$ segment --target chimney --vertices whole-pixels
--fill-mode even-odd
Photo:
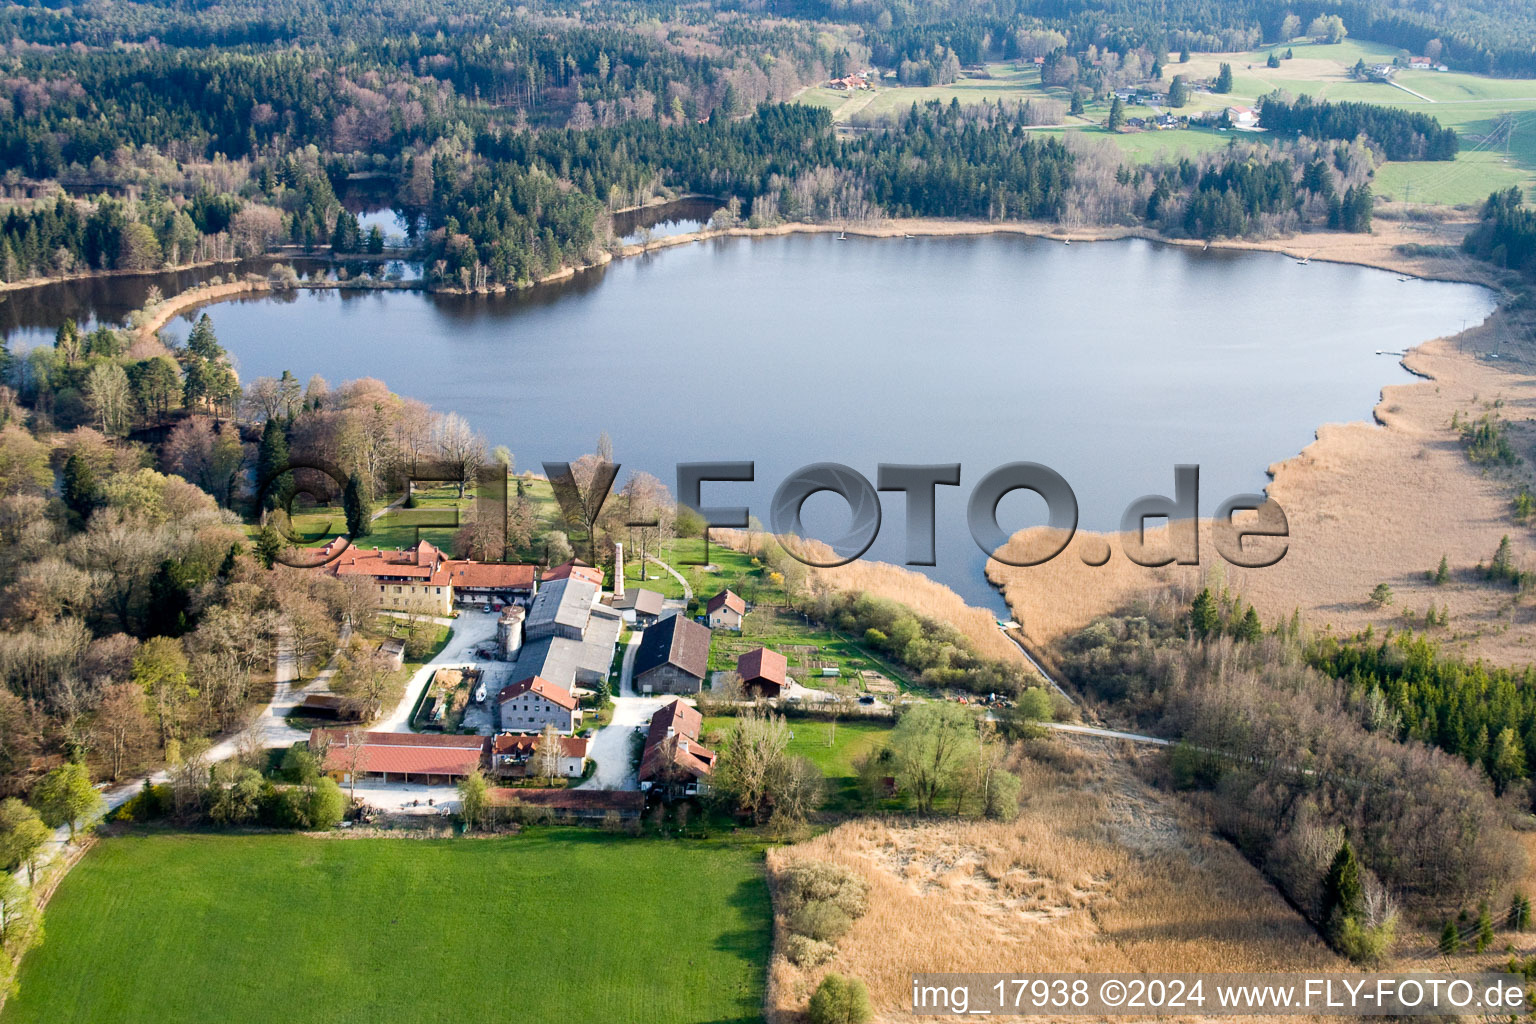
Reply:
[[[689,744],[687,738],[682,738],[679,740],[678,747],[679,751],[683,752],[687,752],[689,748]]]
[[[675,734],[675,727],[669,726],[666,733],[667,738],[672,738]]]
[[[625,595],[624,586],[624,575],[623,546],[622,542],[615,542],[615,582],[613,591],[616,598],[622,599]]]

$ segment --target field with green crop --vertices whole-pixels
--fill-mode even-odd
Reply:
[[[19,991],[4,1008],[3,1024],[203,1024],[215,1020],[253,1024],[470,1024],[512,1021],[560,1021],[578,1024],[759,1021],[770,936],[770,908],[759,845],[745,843],[624,838],[583,829],[536,829],[515,838],[459,840],[343,839],[281,835],[135,835],[101,841],[70,874],[48,907],[47,940],[23,963]]]

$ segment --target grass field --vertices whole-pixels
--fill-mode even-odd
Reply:
[[[847,720],[835,722],[809,719],[792,719],[788,722],[793,734],[788,749],[789,753],[807,758],[819,767],[828,783],[822,807],[830,810],[851,811],[859,807],[855,760],[883,745],[892,728],[889,722]],[[731,717],[709,717],[704,720],[704,735],[727,732],[735,725]]]
[[[808,687],[821,687],[830,682],[862,689],[857,673],[866,670],[878,671],[899,685],[911,683],[908,677],[889,661],[878,657],[864,645],[833,631],[808,622],[800,615],[785,608],[759,604],[745,617],[740,637],[719,632],[713,637],[710,666],[713,670],[734,669],[738,655],[759,646],[769,647],[786,655],[789,675]],[[821,667],[840,669],[841,679],[821,677]],[[796,648],[815,648],[807,652]]]
[[[197,1024],[220,1019],[252,1024],[345,1024],[554,1021],[588,1024],[760,1020],[770,929],[770,907],[758,845],[623,838],[586,830],[535,830],[515,838],[446,841],[259,836],[140,835],[104,840],[76,867],[48,907],[48,940],[28,957],[2,1018],[5,1024]]]
[[[1349,39],[1335,45],[1300,41],[1236,53],[1197,53],[1183,65],[1174,58],[1163,70],[1164,83],[1181,73],[1197,83],[1214,79],[1222,62],[1233,65],[1233,92],[1220,95],[1196,91],[1182,113],[1194,114],[1235,104],[1252,106],[1264,95],[1277,90],[1334,101],[1357,101],[1426,112],[1462,135],[1462,152],[1454,162],[1387,163],[1378,170],[1375,192],[1385,199],[1436,205],[1461,205],[1482,202],[1492,191],[1514,186],[1536,190],[1536,80],[1494,78],[1458,72],[1400,70],[1394,79],[1402,86],[1353,80],[1348,73],[1356,62],[1387,63],[1408,52],[1368,41]],[[885,79],[873,93],[846,93],[823,89],[806,90],[799,101],[829,107],[844,124],[854,117],[893,113],[932,99],[973,103],[986,99],[1014,101],[1048,98],[1066,103],[1066,90],[1043,85],[1035,68],[996,62],[979,71],[966,71],[953,85],[905,88]],[[1043,130],[1111,140],[1135,161],[1175,159],[1225,147],[1232,135],[1200,130],[1107,134],[1101,128],[1110,108],[1106,102],[1088,102],[1082,117],[1065,116],[1065,127]],[[1282,54],[1289,48],[1294,56],[1276,68],[1266,67],[1270,51]],[[1127,106],[1126,117],[1147,117],[1154,113],[1148,106]],[[1505,157],[1504,125],[1513,123]],[[1242,136],[1251,141],[1265,135]]]

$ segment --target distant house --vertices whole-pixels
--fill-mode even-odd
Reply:
[[[442,784],[454,782],[482,768],[488,744],[487,737],[432,734],[366,732],[355,746],[349,732],[338,730],[315,729],[310,733],[309,746],[312,752],[324,751],[322,770],[347,784],[354,770],[360,778],[380,778],[387,782]]]
[[[737,661],[737,672],[745,692],[756,698],[774,698],[779,697],[787,680],[787,659],[780,653],[760,647],[740,655]]]
[[[703,719],[698,711],[677,699],[655,712],[648,728],[638,775],[643,790],[658,793],[665,799],[693,796],[706,792],[717,755],[699,741]]]
[[[491,744],[491,771],[497,777],[524,777],[532,773],[536,763],[534,759],[542,737],[538,734],[501,733],[493,738]],[[558,774],[568,778],[579,778],[584,773],[589,742],[586,738],[563,735],[560,739],[561,749]]]
[[[628,590],[624,597],[615,600],[614,607],[624,612],[624,618],[638,627],[643,628],[659,620],[664,609],[664,596],[660,593],[643,588]]]
[[[698,623],[679,615],[673,615],[651,626],[644,631],[635,659],[633,670],[633,684],[640,693],[697,694],[707,673],[711,636],[710,631]]]
[[[1045,57],[1041,56],[1037,56],[1033,58],[1033,64],[1038,67],[1045,65]]]
[[[533,676],[507,686],[500,691],[496,699],[502,729],[509,732],[537,733],[547,725],[553,725],[563,733],[570,733],[581,720],[576,698],[567,690],[540,677]]]
[[[573,559],[542,573],[541,583],[548,583],[566,579],[582,579],[601,587],[604,577],[602,570],[591,566],[580,559]]]
[[[1409,58],[1409,68],[1416,70],[1429,70],[1434,66],[1434,62],[1427,57],[1416,56]]]
[[[1260,118],[1259,113],[1251,108],[1243,106],[1232,106],[1227,108],[1226,115],[1232,127],[1242,129],[1252,129],[1258,126]]]
[[[747,609],[745,601],[727,588],[710,599],[706,606],[706,622],[711,629],[724,628],[739,630],[742,625],[742,621]]]

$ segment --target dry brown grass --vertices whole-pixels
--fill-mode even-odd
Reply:
[[[776,953],[771,965],[766,1006],[770,1024],[793,1021],[826,970],[850,974],[867,982],[879,1021],[907,1019],[912,972],[1125,971],[1276,971],[1348,969],[1320,941],[1313,930],[1232,847],[1214,838],[1186,805],[1145,785],[1134,773],[1128,754],[1091,739],[1080,744],[1057,741],[1043,744],[1020,763],[1026,803],[1017,823],[931,822],[867,819],[847,823],[807,843],[768,852],[770,880],[797,861],[820,860],[845,865],[870,882],[870,910],[839,943],[836,958],[820,968],[801,970]]]
[[[1536,610],[1516,602],[1513,591],[1475,579],[1473,568],[1490,557],[1505,534],[1510,535],[1519,563],[1531,567],[1536,551],[1529,531],[1513,523],[1510,505],[1518,476],[1530,470],[1488,471],[1471,463],[1450,424],[1453,413],[1480,415],[1497,404],[1520,451],[1531,451],[1536,429],[1530,421],[1536,401],[1528,321],[1501,311],[1486,324],[1453,339],[1437,339],[1412,350],[1403,363],[1426,380],[1386,388],[1374,414],[1379,423],[1328,424],[1318,429],[1317,440],[1295,457],[1271,467],[1270,493],[1286,510],[1292,535],[1288,555],[1274,568],[1249,570],[1224,567],[1226,578],[1272,623],[1299,609],[1311,626],[1341,631],[1408,626],[1404,611],[1413,611],[1418,628],[1430,603],[1449,608],[1450,626],[1432,631],[1451,650],[1506,663],[1531,661]],[[1201,567],[1145,569],[1127,560],[1117,536],[1079,534],[1064,554],[1043,566],[1017,568],[990,561],[987,575],[1003,589],[1010,607],[1032,640],[1042,645],[1138,597],[1177,588],[1187,594],[1219,560],[1205,522],[1202,526]],[[1445,555],[1454,579],[1445,586],[1433,586],[1424,577]],[[1368,601],[1373,588],[1384,581],[1395,591],[1395,604],[1379,609]],[[1109,540],[1115,550],[1107,565],[1086,566],[1082,557],[1101,552]],[[1023,534],[1009,543],[1014,552],[1026,549],[1033,539]],[[1410,269],[1431,274],[1435,264],[1408,260]],[[1476,354],[1501,350],[1504,358],[1496,364]],[[1384,263],[1392,263],[1391,253],[1376,253]]]

